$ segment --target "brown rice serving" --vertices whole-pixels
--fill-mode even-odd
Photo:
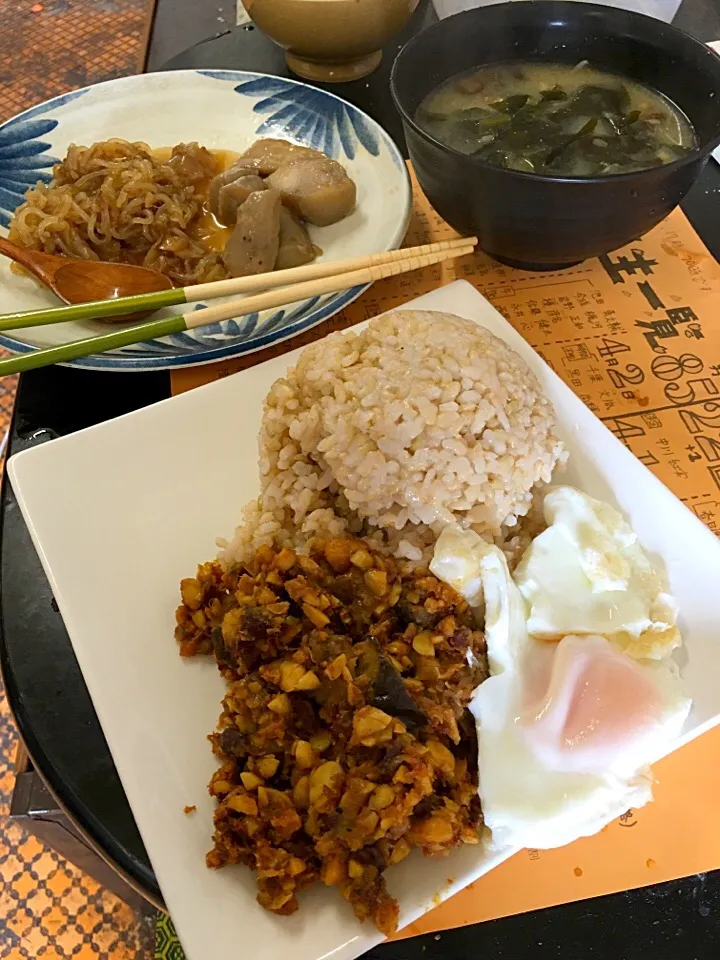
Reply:
[[[539,484],[548,483],[555,465],[564,458],[563,446],[554,432],[554,412],[533,372],[513,350],[483,327],[452,315],[430,312],[400,311],[372,320],[364,331],[338,333],[304,349],[295,368],[273,385],[265,403],[260,435],[261,498],[247,507],[243,524],[221,555],[225,562],[243,561],[262,545],[278,544],[301,549],[315,536],[361,535],[372,538],[378,548],[415,562],[427,561],[438,534],[449,522],[472,528],[486,538],[513,547]]]

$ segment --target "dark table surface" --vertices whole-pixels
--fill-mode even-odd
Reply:
[[[159,900],[158,887],[50,589],[19,512],[10,485],[4,483],[0,521],[0,661],[9,699],[23,738],[38,769],[74,820],[119,868],[152,897]],[[367,956],[380,960],[448,960],[474,954],[498,960],[617,958],[621,960],[710,960],[720,955],[720,871],[706,875],[382,946]],[[125,374],[92,372],[59,367],[25,373],[20,379],[8,453],[83,428],[167,397],[170,389],[168,373]],[[288,75],[282,53],[251,26],[234,30],[199,44],[167,63],[166,69],[233,68]],[[402,132],[389,98],[388,77],[393,55],[404,37],[387,50],[382,67],[369,78],[333,89],[374,116],[402,145]],[[720,167],[712,160],[683,206],[707,246],[720,260]],[[703,40],[720,38],[720,0],[685,0],[675,22]],[[416,31],[435,17],[430,8],[423,3],[407,33]]]

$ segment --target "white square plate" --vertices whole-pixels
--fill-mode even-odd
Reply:
[[[351,960],[382,939],[369,925],[360,926],[336,892],[318,887],[303,898],[300,911],[291,918],[276,918],[256,905],[253,876],[244,867],[207,871],[203,858],[211,843],[213,803],[205,791],[215,763],[205,736],[216,726],[224,685],[212,661],[180,660],[172,634],[180,580],[215,553],[215,536],[232,534],[244,503],[257,494],[256,448],[262,401],[271,383],[294,362],[299,351],[131,414],[18,454],[8,464],[10,478],[58,603],[144,841],[189,960],[212,957],[303,960]],[[720,603],[720,542],[610,433],[480,294],[462,280],[412,302],[408,306],[451,312],[480,323],[507,341],[534,369],[555,406],[561,431],[572,456],[564,480],[622,509],[647,549],[663,561],[680,608],[685,647],[679,657],[695,705],[681,740],[666,752],[697,736],[720,720]],[[413,857],[387,872],[390,891],[399,898],[403,926],[485,873],[514,851],[490,856],[479,847],[467,847],[440,861]],[[193,817],[182,812],[191,803],[199,808]]]

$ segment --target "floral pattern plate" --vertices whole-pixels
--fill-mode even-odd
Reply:
[[[291,80],[238,71],[188,71],[144,74],[107,82],[59,96],[29,110],[0,126],[0,231],[5,233],[15,208],[22,203],[25,191],[39,180],[49,181],[53,167],[73,143],[88,144],[113,137],[144,141],[155,148],[194,140],[209,148],[242,151],[260,136],[285,138],[323,151],[343,164],[358,185],[358,202],[353,215],[330,227],[310,229],[315,243],[323,250],[323,259],[335,260],[394,249],[402,243],[411,211],[411,186],[401,153],[385,131],[367,115],[334,95]],[[333,315],[362,293],[364,288],[356,288],[292,304],[283,309],[258,313],[75,361],[73,365],[96,370],[144,370],[188,366],[245,354],[291,337]],[[108,331],[100,322],[76,322],[11,331],[0,337],[0,345],[21,354]],[[11,272],[9,260],[0,259],[0,312],[30,310],[58,303],[54,296],[26,277]],[[190,309],[184,305],[158,315]]]

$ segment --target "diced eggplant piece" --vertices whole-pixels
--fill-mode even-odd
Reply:
[[[368,676],[371,682],[370,690],[367,695],[367,703],[404,722],[410,732],[415,733],[427,725],[427,718],[417,705],[405,686],[401,676],[374,638],[370,638],[361,657],[361,668],[364,675]]]

